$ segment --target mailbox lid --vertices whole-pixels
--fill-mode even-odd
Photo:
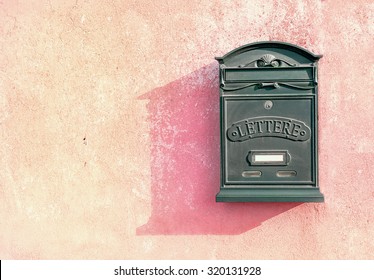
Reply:
[[[260,43],[249,44],[232,51],[222,57],[216,58],[220,64],[220,72],[221,94],[230,94],[234,91],[239,91],[246,88],[246,93],[252,93],[256,94],[258,90],[271,87],[275,89],[285,89],[291,91],[301,91],[304,93],[315,93],[317,84],[317,62],[321,56],[315,55],[304,49],[291,44],[280,42],[258,42]]]

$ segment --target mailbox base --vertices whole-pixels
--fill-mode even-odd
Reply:
[[[216,202],[324,202],[324,197],[317,187],[299,188],[291,188],[289,187],[281,188],[232,188],[225,187],[220,190],[216,197]]]

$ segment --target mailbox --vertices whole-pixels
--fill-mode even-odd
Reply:
[[[323,56],[314,54],[298,46],[286,43],[270,41],[250,44],[238,48],[217,59],[219,63],[220,86],[221,182],[220,190],[216,197],[216,202],[248,202],[252,201],[267,202],[273,201],[284,202],[322,202],[324,198],[318,187],[318,166],[317,137],[318,120],[317,113],[318,86],[317,76],[318,60]]]

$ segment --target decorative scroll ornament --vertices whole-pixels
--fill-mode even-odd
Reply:
[[[258,67],[272,66],[273,67],[279,67],[280,64],[279,61],[276,60],[276,57],[270,54],[265,54],[265,55],[260,58],[260,59],[256,61]]]
[[[291,63],[285,60],[278,58],[271,54],[266,54],[264,55],[258,59],[250,62],[244,65],[240,65],[237,67],[246,67],[252,64],[255,64],[252,66],[259,67],[282,67],[282,64],[285,64],[292,67],[297,66],[297,64]]]

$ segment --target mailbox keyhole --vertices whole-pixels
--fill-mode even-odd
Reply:
[[[273,102],[269,100],[264,103],[264,108],[268,110],[270,110],[273,106]]]

